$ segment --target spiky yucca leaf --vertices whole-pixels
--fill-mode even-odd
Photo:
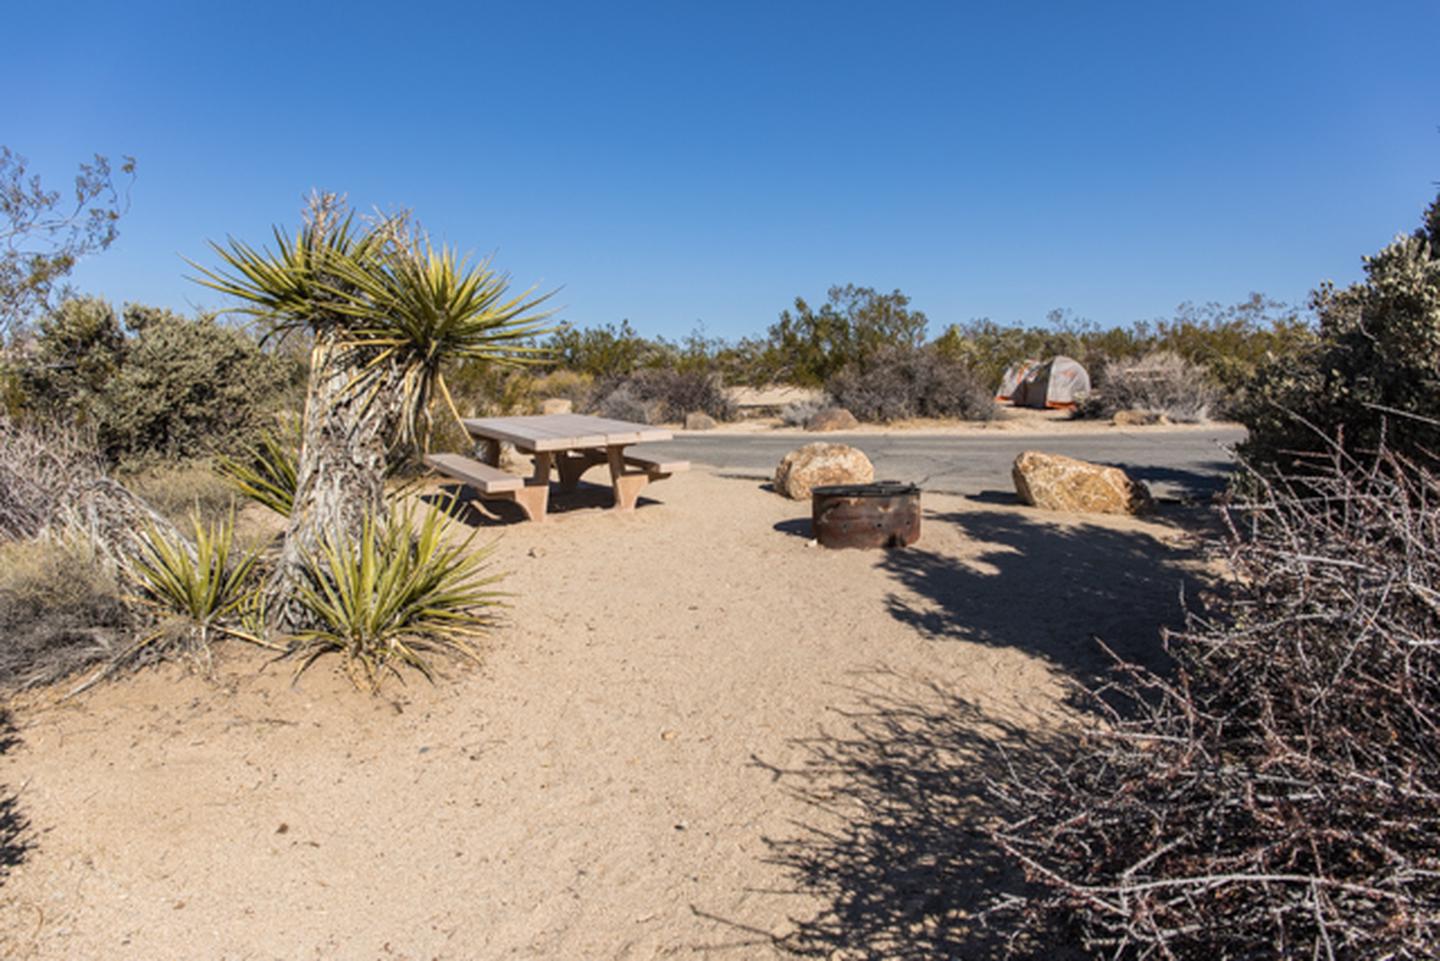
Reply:
[[[216,465],[217,472],[238,492],[287,518],[292,513],[296,491],[299,457],[298,438],[291,444],[271,433],[265,432],[245,459],[221,458]]]
[[[335,273],[351,296],[337,300],[333,308],[353,321],[346,343],[369,358],[355,379],[362,384],[369,375],[399,369],[403,441],[427,448],[432,426],[431,410],[438,397],[458,423],[461,417],[445,383],[443,366],[467,359],[514,365],[542,362],[549,358],[534,342],[551,329],[545,325],[552,313],[538,309],[552,294],[535,295],[534,288],[513,296],[508,293],[509,278],[492,270],[488,260],[472,264],[447,247],[436,248],[422,235],[411,235],[401,223],[394,226],[384,258],[368,262],[350,258],[336,263]]]
[[[141,591],[141,600],[163,612],[189,619],[203,635],[240,606],[250,592],[248,582],[259,552],[234,551],[234,513],[207,527],[197,516],[192,518],[195,537],[193,553],[186,541],[149,526],[141,536],[141,553],[129,561],[129,572]]]
[[[375,692],[387,674],[399,674],[401,665],[409,665],[433,681],[433,672],[425,654],[444,651],[477,660],[471,640],[486,631],[493,619],[488,610],[499,603],[499,594],[488,589],[500,576],[481,576],[492,548],[471,550],[476,531],[462,538],[451,536],[457,524],[440,510],[428,508],[417,525],[412,502],[396,510],[388,522],[367,517],[357,538],[329,537],[305,559],[310,584],[296,598],[321,626],[296,636],[296,649],[302,660],[296,676],[326,653],[341,653],[353,682]]]

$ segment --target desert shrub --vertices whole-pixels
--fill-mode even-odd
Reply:
[[[909,309],[910,299],[898,290],[885,295],[871,288],[849,284],[829,288],[826,304],[815,310],[802,298],[796,298],[793,313],[786,309],[769,329],[764,351],[754,362],[766,379],[804,386],[822,386],[846,367],[867,365],[875,356],[896,348],[917,348],[923,343],[928,320],[922,312]]]
[[[1220,391],[1205,370],[1168,351],[1155,351],[1136,358],[1107,362],[1095,371],[1096,388],[1078,407],[1077,414],[1082,417],[1110,417],[1119,411],[1134,410],[1163,415],[1178,423],[1200,423],[1209,419],[1219,400]]]
[[[91,438],[72,426],[16,421],[0,416],[0,542],[45,538],[83,541],[102,554],[108,563],[116,566],[138,549],[138,531],[148,525],[173,528],[169,521],[109,474]]]
[[[660,343],[640,336],[626,319],[617,327],[612,324],[587,328],[567,326],[551,335],[544,345],[546,353],[560,368],[597,379],[615,379],[622,378],[642,368],[662,364],[671,351]]]
[[[575,410],[582,410],[590,406],[595,389],[595,380],[591,375],[564,369],[551,371],[535,379],[531,391],[537,401],[552,398],[570,399]]]
[[[1245,454],[1261,463],[1283,466],[1292,460],[1291,452],[1315,450],[1319,438],[1339,435],[1349,451],[1373,450],[1387,431],[1387,444],[1404,455],[1440,451],[1440,424],[1433,419],[1440,408],[1440,202],[1439,198],[1427,212],[1425,224],[1412,235],[1399,238],[1365,262],[1365,279],[1340,291],[1326,284],[1312,294],[1312,306],[1319,320],[1318,337],[1310,347],[1295,356],[1277,359],[1261,367],[1236,415],[1250,429]],[[1413,415],[1392,417],[1384,427],[1387,412]]]
[[[136,333],[127,342],[123,363],[95,401],[96,430],[102,449],[111,461],[153,458],[177,459],[239,449],[273,419],[275,407],[272,402],[299,373],[285,368],[277,358],[262,352],[254,340],[243,332],[204,316],[190,320],[168,311],[127,307],[126,325]]]
[[[813,416],[830,405],[822,398],[812,398],[789,403],[780,410],[780,417],[785,426],[804,427]]]
[[[998,414],[991,388],[979,381],[969,369],[951,361],[934,348],[892,348],[880,351],[867,363],[851,365],[830,378],[825,387],[836,404],[847,409],[862,421],[884,422],[917,417],[954,418],[969,420],[989,420]]]
[[[304,375],[301,359],[289,354],[268,354],[245,332],[217,323],[213,317],[186,318],[167,311],[138,305],[127,305],[122,324],[108,303],[97,298],[73,298],[65,301],[39,323],[35,336],[14,366],[23,405],[41,419],[71,421],[91,429],[107,459],[112,463],[202,456],[242,444],[274,414]]]
[[[689,412],[700,411],[720,421],[734,420],[738,413],[719,375],[700,370],[683,370],[664,368],[649,368],[636,371],[626,377],[602,382],[596,388],[596,409],[604,416],[644,423],[671,422],[682,421]]]
[[[16,382],[24,404],[44,418],[73,420],[83,423],[93,420],[94,411],[108,384],[119,371],[125,355],[126,341],[119,318],[109,303],[97,297],[74,297],[66,299],[39,321],[34,335],[16,366]]]
[[[123,648],[133,623],[116,579],[95,554],[82,543],[32,540],[0,543],[0,689],[51,683],[92,665],[110,660]]]
[[[355,685],[376,691],[385,678],[407,664],[433,679],[426,653],[438,651],[479,659],[470,641],[488,629],[499,596],[489,588],[499,577],[482,575],[490,550],[471,550],[476,530],[460,537],[456,523],[440,510],[427,508],[417,527],[413,503],[395,511],[387,521],[367,518],[358,537],[343,540],[327,539],[305,559],[308,582],[297,599],[320,625],[297,636],[298,674],[326,653],[339,653]]]
[[[1078,753],[1038,774],[1012,775],[996,788],[1005,816],[997,838],[1041,890],[1012,906],[1022,931],[1062,931],[1105,958],[1432,958],[1440,954],[1440,854],[1440,646],[1440,478],[1421,465],[1385,452],[1362,464],[1337,451],[1296,477],[1251,477],[1255,498],[1226,508],[1224,549],[1232,575],[1225,591],[1167,642],[1179,668],[1171,678],[1123,666],[1100,703],[1107,717],[1088,732]]]

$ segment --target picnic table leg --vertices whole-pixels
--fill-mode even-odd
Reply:
[[[488,466],[499,467],[500,461],[501,446],[500,441],[489,438],[482,438],[476,443],[476,457]]]
[[[529,520],[541,522],[545,519],[548,507],[549,481],[552,458],[551,452],[537,452],[533,455],[534,465],[532,476],[526,480],[525,486],[514,493],[515,502],[520,506]]]
[[[632,512],[635,508],[640,491],[650,482],[648,473],[627,471],[624,461],[623,445],[608,446],[606,450],[615,497],[615,509],[624,512]]]
[[[590,467],[606,461],[606,456],[596,451],[582,450],[565,452],[557,455],[556,465],[559,476],[559,487],[562,492],[570,492],[575,490],[582,476]]]

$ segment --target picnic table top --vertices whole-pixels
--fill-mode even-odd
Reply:
[[[464,427],[474,436],[513,443],[518,449],[529,452],[551,451],[623,445],[673,439],[669,430],[648,425],[579,414],[554,414],[548,415],[520,416],[464,419]]]

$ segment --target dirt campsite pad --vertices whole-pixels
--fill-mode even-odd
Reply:
[[[979,834],[978,782],[1005,749],[1016,755],[1049,739],[1071,717],[1066,685],[1104,666],[1092,632],[1128,655],[1156,656],[1159,623],[1176,620],[1181,583],[1196,578],[1201,564],[1174,520],[1062,517],[966,498],[926,495],[923,540],[905,552],[826,551],[809,543],[806,507],[768,493],[760,481],[697,470],[654,491],[630,517],[582,506],[544,523],[493,526],[512,606],[477,668],[447,664],[443,683],[391,683],[378,699],[357,693],[324,662],[291,687],[290,669],[247,647],[226,648],[211,679],[172,666],[124,678],[60,705],[45,691],[14,702],[1,763],[0,956],[15,958],[369,959],[779,957],[798,951],[833,957],[983,956],[992,935],[964,921],[982,896],[1017,880]]]

